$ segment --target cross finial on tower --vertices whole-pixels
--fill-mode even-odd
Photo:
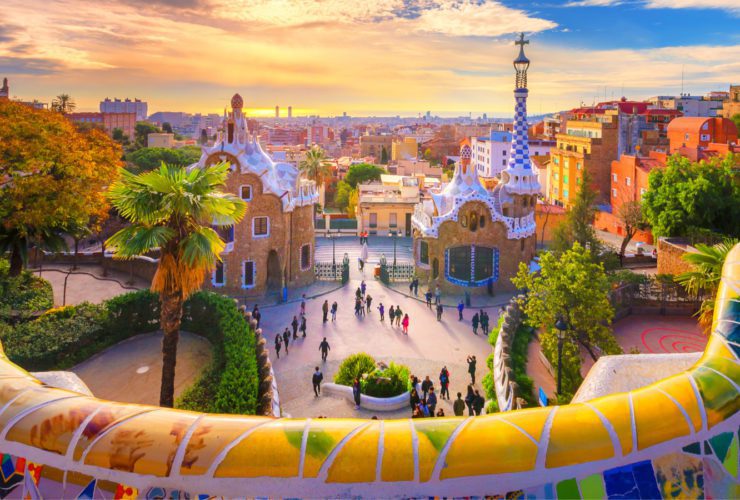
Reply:
[[[515,42],[516,45],[520,45],[522,48],[523,50],[523,46],[526,44],[529,44],[529,40],[525,40],[525,36],[523,32],[521,33],[520,34],[520,38],[516,41]]]

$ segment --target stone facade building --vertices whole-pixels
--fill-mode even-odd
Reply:
[[[509,291],[515,288],[510,279],[517,273],[519,262],[528,262],[534,257],[536,244],[535,205],[540,187],[529,157],[526,106],[528,91],[526,85],[526,72],[530,61],[524,56],[523,46],[526,42],[522,37],[517,43],[521,45],[519,57],[514,61],[517,76],[515,94],[516,103],[514,128],[507,168],[501,172],[501,180],[491,192],[482,185],[475,167],[471,163],[472,151],[469,143],[463,142],[460,155],[452,180],[440,191],[431,193],[431,200],[426,200],[416,206],[412,220],[413,226],[415,267],[417,275],[432,288],[437,285],[446,292],[491,293],[495,291]]]
[[[243,100],[237,93],[231,100],[232,112],[224,115],[222,127],[213,146],[204,146],[201,158],[192,168],[199,168],[224,161],[230,162],[232,171],[227,180],[225,190],[236,194],[247,202],[245,218],[234,227],[218,229],[227,245],[220,262],[203,287],[237,297],[251,297],[307,285],[314,281],[314,234],[313,207],[318,201],[318,191],[314,182],[300,178],[298,168],[286,163],[275,163],[262,149],[255,135],[250,133],[242,110]]]

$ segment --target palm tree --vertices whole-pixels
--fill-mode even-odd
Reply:
[[[727,239],[723,242],[713,245],[699,244],[695,245],[698,251],[684,254],[682,259],[694,266],[692,270],[681,274],[676,277],[676,281],[682,285],[690,295],[698,296],[700,292],[704,292],[707,297],[703,301],[697,314],[699,322],[708,334],[711,327],[714,310],[715,298],[721,278],[722,268],[727,256],[734,246],[738,243],[739,239]]]
[[[130,259],[159,248],[159,261],[151,286],[152,290],[160,294],[160,326],[164,335],[162,346],[163,360],[160,406],[173,407],[174,384],[177,346],[184,302],[191,293],[199,289],[207,273],[211,272],[225,245],[211,225],[230,226],[243,219],[247,205],[237,196],[220,191],[229,173],[229,165],[225,163],[203,168],[195,168],[189,171],[184,167],[168,166],[163,163],[159,169],[135,175],[122,170],[122,178],[112,185],[108,195],[112,204],[131,225],[119,231],[107,240],[107,244],[118,258]]]
[[[324,150],[318,146],[314,145],[306,153],[305,159],[300,162],[299,169],[308,179],[316,181],[317,185],[320,185],[331,176],[331,164],[327,158]]]
[[[76,107],[76,104],[74,100],[70,95],[66,94],[60,94],[53,100],[51,106],[52,110],[56,111],[62,114],[66,114],[74,111]]]

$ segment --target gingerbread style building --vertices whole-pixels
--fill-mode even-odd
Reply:
[[[262,149],[256,136],[249,132],[246,117],[242,112],[243,100],[239,94],[235,94],[231,101],[232,112],[224,114],[222,128],[213,147],[203,146],[201,160],[191,168],[199,168],[224,161],[230,162],[232,171],[226,182],[226,190],[236,194],[247,202],[247,210],[244,219],[233,228],[220,228],[219,232],[227,245],[221,260],[204,287],[236,297],[251,297],[307,285],[314,281],[314,232],[313,207],[318,201],[318,191],[313,181],[301,179],[297,168],[287,163],[275,163]]]
[[[513,135],[508,165],[501,175],[501,181],[491,192],[482,185],[471,161],[472,151],[469,144],[463,143],[452,181],[440,191],[432,194],[432,198],[417,205],[413,216],[415,265],[417,275],[431,286],[439,285],[442,290],[452,293],[466,291],[477,293],[511,290],[515,288],[509,279],[517,273],[519,262],[528,262],[534,257],[536,244],[535,207],[540,187],[529,157],[526,100],[528,94],[526,76],[529,61],[524,54],[524,44],[528,43],[523,36],[519,39],[520,53],[514,64],[516,71],[516,103]]]

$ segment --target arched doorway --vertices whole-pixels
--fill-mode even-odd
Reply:
[[[279,257],[275,250],[271,250],[268,255],[267,266],[267,287],[268,291],[279,291],[282,283],[282,272]]]

